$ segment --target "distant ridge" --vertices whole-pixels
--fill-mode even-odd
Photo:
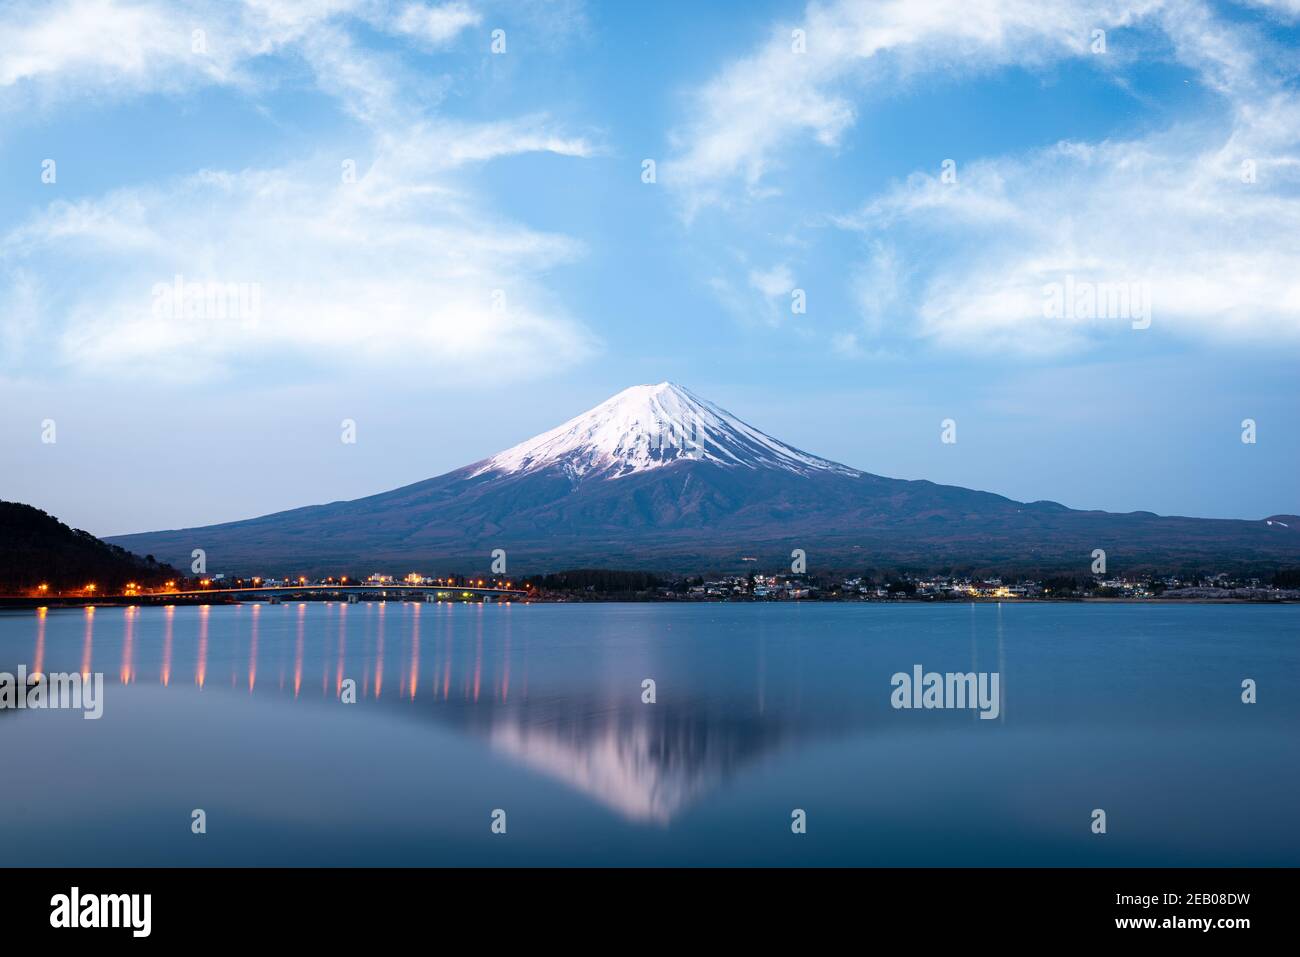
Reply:
[[[323,573],[398,567],[432,571],[487,571],[491,550],[506,549],[512,571],[540,572],[581,566],[686,572],[740,568],[743,555],[759,559],[742,567],[788,568],[793,548],[805,550],[811,568],[1089,572],[1094,548],[1107,551],[1109,572],[1141,570],[1223,570],[1300,564],[1300,519],[1286,515],[1243,521],[1073,510],[1054,502],[1021,503],[993,493],[879,476],[803,452],[764,433],[681,386],[665,382],[632,387],[557,427],[495,455],[441,476],[361,499],[311,506],[221,525],[113,537],[116,544],[184,564],[193,548],[205,548],[210,570],[252,574]]]

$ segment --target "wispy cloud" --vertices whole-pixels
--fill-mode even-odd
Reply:
[[[482,23],[482,15],[464,2],[449,2],[438,5],[412,3],[405,5],[392,21],[396,32],[413,37],[436,46],[444,44],[469,27]]]
[[[89,85],[124,96],[206,83],[240,84],[251,60],[288,51],[309,67],[311,81],[370,131],[350,159],[322,149],[299,163],[263,169],[203,170],[151,185],[124,185],[97,197],[54,203],[0,237],[0,333],[7,345],[3,365],[15,374],[33,366],[91,377],[212,378],[258,369],[269,357],[293,360],[300,371],[382,366],[388,375],[463,382],[488,373],[519,378],[562,369],[593,353],[597,340],[546,288],[546,273],[583,255],[583,244],[568,237],[532,229],[494,213],[491,200],[475,188],[466,168],[504,156],[544,152],[582,159],[600,148],[543,114],[473,123],[431,112],[426,83],[416,95],[400,50],[377,49],[359,40],[355,24],[385,30],[422,48],[445,45],[482,18],[468,3],[406,4],[393,12],[381,4],[324,0],[315,3],[277,2],[159,4],[69,0],[40,16],[8,14],[10,32],[0,50],[0,81],[17,100],[40,98],[53,104]],[[184,283],[255,291],[255,317],[217,307],[158,303],[178,276]],[[191,49],[192,30],[202,30],[200,50]]]
[[[838,2],[810,5],[802,22],[776,25],[760,50],[731,64],[698,92],[695,117],[678,132],[678,149],[663,180],[675,189],[689,217],[710,205],[770,194],[773,170],[813,142],[833,149],[856,121],[855,104],[886,76],[919,82],[927,76],[1027,65],[1088,53],[1092,32],[1137,24],[1217,98],[1220,108],[1143,136],[1097,142],[1065,142],[964,163],[955,180],[920,172],[833,221],[865,235],[869,254],[849,279],[862,324],[835,341],[840,354],[874,354],[876,347],[911,338],[961,350],[1048,356],[1076,350],[1107,334],[1138,334],[1129,312],[1053,314],[1045,302],[1053,286],[1139,289],[1148,297],[1154,332],[1222,342],[1300,343],[1300,193],[1300,110],[1284,52],[1250,24],[1229,22],[1195,0],[1089,4],[1001,0],[948,4]],[[1100,60],[1122,80],[1125,58],[1108,55]],[[807,52],[791,49],[794,29],[802,30]]]
[[[871,82],[940,70],[974,71],[1012,63],[1040,62],[1087,53],[1092,29],[1106,29],[1130,22],[1157,3],[1144,0],[1082,4],[1065,0],[935,0],[931,2],[838,0],[827,4],[810,3],[802,20],[777,24],[759,50],[730,64],[696,93],[691,117],[673,136],[675,151],[664,167],[663,181],[677,192],[689,217],[707,205],[726,202],[738,195],[770,193],[764,182],[766,175],[808,140],[833,149],[856,119],[855,100]]]
[[[760,324],[773,328],[779,327],[792,317],[791,302],[797,283],[790,264],[779,262],[767,267],[747,267],[743,280],[737,281],[720,274],[709,278],[708,285],[716,300],[736,319],[744,324]]]
[[[1294,21],[1300,18],[1300,0],[1237,0],[1247,6],[1267,11],[1283,21]]]
[[[901,234],[942,244],[944,254],[919,268],[904,297],[914,335],[964,350],[1053,354],[1073,350],[1103,334],[1136,334],[1125,314],[1059,315],[1046,309],[1049,291],[1068,282],[1100,288],[1139,284],[1148,291],[1152,323],[1156,330],[1228,343],[1300,342],[1300,280],[1293,265],[1300,260],[1300,201],[1294,194],[1298,171],[1276,150],[1296,145],[1272,142],[1256,127],[1239,126],[1207,143],[1204,130],[1183,130],[1148,140],[1091,145],[1064,143],[1025,158],[984,161],[965,167],[959,184],[946,184],[920,173],[844,222],[871,234]],[[1267,124],[1296,122],[1295,104],[1275,103],[1255,115]],[[1256,182],[1241,181],[1245,163],[1255,163]]]
[[[425,167],[419,151],[406,144],[379,152],[353,182],[320,182],[324,159],[309,166],[237,173],[203,172],[162,186],[120,189],[98,200],[56,204],[0,241],[4,315],[43,317],[42,333],[6,354],[7,363],[65,367],[79,376],[168,376],[192,379],[230,374],[272,355],[325,369],[382,364],[388,375],[467,379],[487,371],[523,377],[564,367],[591,354],[595,339],[545,290],[545,272],[582,254],[580,243],[499,220]],[[258,298],[256,316],[158,308],[158,291],[178,275],[187,282],[256,285]]]
[[[1071,351],[1107,334],[1133,334],[1130,316],[1098,313],[1062,317],[1045,308],[1049,295],[1068,282],[1079,288],[1142,288],[1149,297],[1152,324],[1158,331],[1220,343],[1295,345],[1300,339],[1300,191],[1300,101],[1269,67],[1275,53],[1257,34],[1215,21],[1203,7],[1188,3],[1161,20],[1176,51],[1222,99],[1222,111],[1142,138],[1095,143],[1065,142],[1021,156],[992,158],[967,165],[955,183],[921,172],[839,222],[873,236],[905,236],[941,244],[945,255],[917,270],[908,292],[914,334],[957,349],[1045,355]]]
[[[313,3],[265,2],[227,3],[193,0],[57,0],[47,4],[12,4],[0,12],[0,88],[24,87],[26,95],[9,103],[28,104],[35,97],[54,102],[81,95],[120,96],[153,91],[178,92],[205,84],[238,84],[250,80],[242,70],[250,60],[271,54],[302,39],[312,28],[363,5],[342,0]]]

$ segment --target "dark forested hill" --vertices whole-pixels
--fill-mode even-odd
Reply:
[[[20,503],[0,501],[0,594],[18,594],[47,583],[53,592],[80,589],[93,582],[101,593],[116,592],[129,582],[147,585],[178,577],[176,570],[153,560],[152,556],[141,558],[118,546],[106,543],[84,531],[71,528],[39,509]]]

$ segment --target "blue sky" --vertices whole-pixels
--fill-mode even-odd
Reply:
[[[674,379],[787,442],[859,468],[1084,507],[1249,518],[1300,510],[1294,483],[1300,461],[1295,363],[1300,342],[1300,8],[1294,0],[1217,5],[1194,2],[1023,3],[1010,0],[791,3],[371,2],[332,0],[233,3],[69,0],[0,5],[0,497],[30,502],[100,535],[199,524],[380,491],[467,464],[555,425],[632,384]],[[159,313],[157,289],[175,278],[258,288],[257,320]],[[1141,290],[1149,302],[1149,328],[1125,315],[1047,314],[1045,294],[1068,280],[1077,288]],[[944,418],[957,420],[957,444],[939,442]],[[357,443],[340,443],[341,420],[357,422]],[[1244,418],[1257,421],[1257,443],[1240,441]],[[791,311],[793,290],[805,292],[807,312]]]

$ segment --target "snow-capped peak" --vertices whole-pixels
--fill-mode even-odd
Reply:
[[[556,428],[510,448],[483,462],[472,474],[529,472],[558,466],[575,478],[592,475],[613,478],[670,465],[681,459],[692,459],[729,467],[774,468],[804,474],[829,471],[847,475],[862,474],[857,471],[808,454],[769,437],[719,407],[670,382],[631,387]]]

